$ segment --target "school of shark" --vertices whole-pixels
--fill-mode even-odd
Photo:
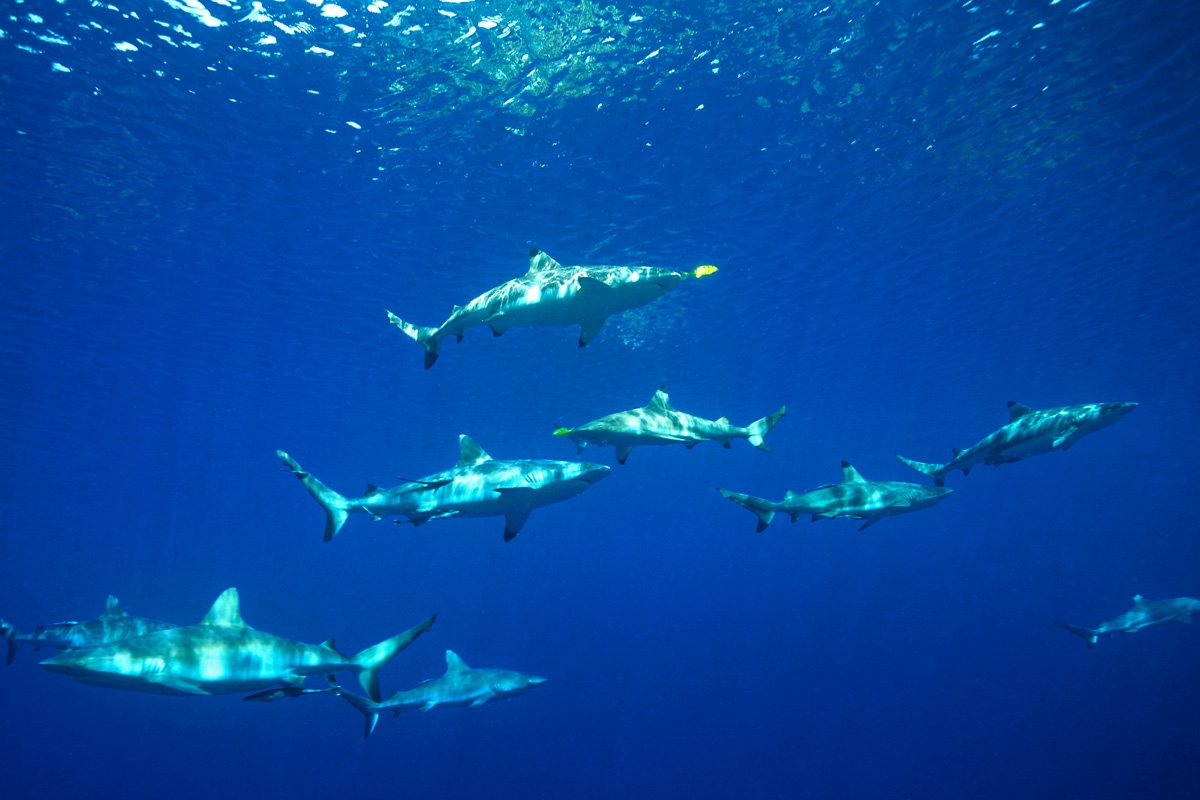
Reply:
[[[130,691],[189,696],[245,694],[245,700],[263,703],[322,694],[341,699],[364,718],[364,737],[370,736],[385,713],[395,716],[408,709],[471,708],[528,693],[548,679],[507,669],[470,667],[454,650],[446,650],[445,674],[384,698],[379,672],[433,627],[437,614],[350,655],[338,649],[333,640],[311,645],[252,628],[243,619],[236,587],[222,591],[197,624],[183,625],[130,615],[112,595],[96,619],[42,624],[26,634],[0,619],[7,664],[13,664],[20,646],[58,651],[39,665],[89,684]],[[356,512],[418,526],[434,520],[501,516],[505,542],[514,540],[536,508],[573,499],[614,472],[607,464],[539,458],[494,459],[471,436],[459,435],[457,462],[452,468],[383,489],[371,483],[361,496],[342,495],[319,480],[283,449],[275,454],[325,514],[324,541],[334,540]],[[782,513],[792,520],[860,520],[860,532],[885,518],[933,508],[955,492],[944,485],[949,472],[968,474],[978,464],[997,466],[1072,448],[1082,438],[1117,422],[1138,406],[1132,402],[1087,403],[1040,410],[1009,401],[1009,422],[968,448],[955,450],[947,463],[921,462],[897,455],[903,464],[932,481],[933,485],[890,480],[869,480],[843,460],[841,481],[801,491],[787,491],[780,502],[720,487],[720,495],[753,513],[760,534]],[[448,336],[461,342],[468,329],[485,325],[497,337],[516,326],[579,326],[579,347],[594,339],[609,317],[653,302],[689,279],[705,278],[718,270],[709,264],[685,272],[649,266],[565,266],[534,248],[527,271],[455,308],[439,327],[416,326],[387,311],[387,320],[423,348],[425,370],[434,365]],[[722,416],[712,420],[675,409],[664,387],[658,388],[645,406],[612,413],[575,427],[559,427],[552,436],[571,440],[581,454],[586,447],[614,447],[617,464],[624,466],[635,447],[679,445],[689,449],[709,440],[729,449],[736,439],[769,453],[765,439],[787,413],[785,405],[742,427]],[[1189,623],[1200,610],[1200,600],[1188,597],[1150,601],[1138,594],[1131,610],[1092,629],[1052,620],[1093,647],[1099,640],[1173,622]]]

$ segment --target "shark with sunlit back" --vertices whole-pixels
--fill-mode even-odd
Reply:
[[[1019,461],[1028,456],[1069,449],[1082,437],[1115,423],[1136,407],[1138,403],[1128,402],[1087,404],[1035,410],[1014,401],[1009,401],[1010,422],[967,449],[954,449],[951,461],[944,464],[920,462],[897,455],[900,461],[913,469],[934,479],[936,486],[943,486],[946,473],[960,469],[966,476],[974,465],[981,463],[996,466]]]
[[[758,519],[757,529],[760,533],[771,523],[776,513],[787,513],[795,523],[801,515],[811,516],[811,520],[842,518],[866,520],[859,530],[864,530],[885,517],[915,511],[932,506],[951,494],[953,490],[904,482],[868,481],[848,462],[842,461],[843,479],[841,483],[825,485],[802,493],[788,491],[783,501],[775,502],[750,495],[719,489],[722,495],[754,513]]]
[[[580,452],[587,444],[616,446],[618,463],[624,464],[635,446],[682,444],[690,449],[701,441],[718,441],[728,449],[733,439],[745,439],[759,450],[770,451],[764,442],[765,437],[786,413],[786,406],[782,406],[775,412],[744,427],[731,424],[727,417],[711,420],[678,411],[672,408],[665,388],[659,388],[645,407],[614,413],[574,428],[561,427],[554,431],[554,436],[567,437],[576,443]]]
[[[1089,629],[1054,620],[1056,625],[1084,639],[1090,648],[1095,646],[1100,636],[1110,638],[1115,634],[1135,633],[1145,628],[1176,622],[1191,624],[1193,614],[1200,613],[1200,600],[1188,597],[1183,597],[1153,601],[1148,600],[1139,594],[1133,597],[1133,608],[1114,619],[1100,623],[1096,629]]]
[[[306,644],[250,628],[241,617],[236,587],[222,592],[200,624],[154,632],[112,643],[68,651],[40,663],[49,670],[69,675],[80,681],[113,688],[176,695],[211,695],[261,690],[280,685],[299,687],[309,674],[330,678],[341,671],[355,674],[364,690],[374,699],[380,699],[377,672],[434,624],[436,615],[406,631],[351,656],[339,652],[331,640],[318,645]]]
[[[447,320],[437,327],[423,327],[407,323],[388,310],[388,320],[424,348],[426,370],[437,361],[444,338],[453,337],[460,341],[469,328],[486,324],[496,337],[516,326],[580,326],[579,346],[583,347],[598,333],[609,316],[650,303],[676,287],[687,277],[703,277],[717,272],[716,266],[704,265],[685,273],[649,266],[565,266],[535,248],[530,254],[529,269],[525,274],[487,291],[463,306],[455,306]]]
[[[389,711],[396,715],[404,709],[430,710],[441,706],[456,707],[475,707],[494,701],[521,695],[546,682],[546,678],[508,670],[485,668],[470,668],[454,651],[446,650],[446,671],[441,677],[428,680],[407,691],[397,691],[388,699],[381,702],[333,687],[320,689],[308,689],[288,687],[260,692],[243,699],[253,701],[270,701],[307,694],[331,693],[340,696],[361,712],[365,718],[364,739],[372,733],[381,714]]]
[[[347,498],[324,485],[285,452],[277,451],[278,456],[326,512],[325,541],[332,540],[353,512],[366,512],[377,520],[394,515],[404,516],[416,526],[431,520],[458,517],[504,516],[505,520],[504,538],[507,542],[516,536],[534,508],[567,499],[580,493],[609,473],[608,466],[578,462],[536,459],[497,460],[492,458],[470,437],[461,434],[459,460],[454,468],[384,489],[369,484],[363,496]]]
[[[8,622],[0,619],[0,631],[7,643],[6,663],[11,665],[14,661],[18,643],[31,644],[36,652],[44,646],[59,649],[75,649],[113,642],[157,631],[178,627],[172,623],[129,615],[115,596],[108,595],[106,609],[98,618],[84,621],[66,621],[40,625],[30,634],[21,634]]]

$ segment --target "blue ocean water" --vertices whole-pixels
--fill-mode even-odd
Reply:
[[[326,797],[341,793],[508,797],[1196,797],[1200,783],[1200,632],[1181,625],[1085,646],[1050,620],[1092,625],[1128,609],[1131,597],[1200,596],[1200,550],[1192,508],[1200,392],[1199,31],[1188,5],[1096,2],[587,3],[144,0],[8,0],[0,14],[0,250],[5,278],[0,300],[1,615],[19,626],[97,615],[112,592],[136,615],[197,622],[221,590],[237,585],[248,624],[291,638],[358,650],[438,612],[437,625],[381,673],[386,693],[441,674],[447,648],[472,663],[547,675],[549,683],[510,702],[387,717],[367,742],[349,705],[321,695],[261,706],[232,697],[180,698],[94,688],[42,670],[28,649],[0,674],[5,797]],[[575,458],[551,430],[643,404],[663,384],[678,409],[744,423],[788,403],[766,455],[746,445],[639,449],[620,467],[609,449],[586,451],[614,471],[578,498],[536,510],[512,543],[496,518],[397,526],[356,514],[334,542],[321,542],[322,513],[273,455],[280,447],[344,493],[450,468],[464,432],[498,458]],[[870,479],[921,480],[893,455],[939,461],[1005,423],[1010,398],[1035,407],[1132,399],[1137,411],[1070,450],[948,479],[956,493],[938,506],[857,531],[856,521],[778,523],[756,535],[752,516],[716,494],[719,486],[772,498],[837,480],[845,458]],[[385,308],[422,324],[523,271],[532,245],[567,263],[718,265],[721,271],[616,319],[584,350],[573,328],[474,330],[424,372],[419,348],[386,322]]]

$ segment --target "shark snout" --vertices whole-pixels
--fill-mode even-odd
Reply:
[[[582,470],[580,478],[589,484],[594,484],[607,475],[612,470],[608,466],[588,463],[582,465]]]
[[[1135,402],[1122,402],[1118,403],[1107,403],[1103,405],[1102,416],[1110,417],[1115,420],[1127,414],[1139,405]]]

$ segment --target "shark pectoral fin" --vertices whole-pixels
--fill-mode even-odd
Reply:
[[[469,706],[471,708],[477,707],[486,703],[491,699],[492,699],[492,695],[485,695],[475,699]]]
[[[180,680],[172,675],[164,674],[147,676],[147,681],[170,689],[179,693],[200,696],[210,696],[209,692],[197,686]]]
[[[858,530],[862,531],[866,529],[874,524],[879,521],[880,517],[874,517],[867,520],[864,524],[860,526]]]
[[[1072,427],[1053,440],[1052,447],[1055,449],[1061,449],[1066,450],[1074,443],[1078,429],[1077,427]]]
[[[616,449],[617,459],[620,464],[624,465],[626,462],[633,449],[633,445],[619,445]]]
[[[527,508],[510,510],[505,516],[504,542],[511,541],[519,532],[525,523],[529,516],[531,509]]]
[[[607,317],[602,317],[597,319],[585,320],[581,325],[579,340],[579,347],[584,347],[597,335],[604,325],[606,321]]]
[[[414,527],[418,527],[431,520],[448,518],[456,516],[460,513],[458,510],[449,510],[451,511],[437,512],[410,516],[407,521],[412,523]],[[404,520],[394,520],[395,524],[404,524]]]
[[[423,712],[427,712],[434,708],[438,705],[438,701],[434,700],[431,700],[426,702],[421,706],[419,710]]]
[[[679,440],[684,443],[685,447],[689,450],[694,448],[698,443],[699,445],[699,440]],[[730,446],[728,442],[724,443],[727,448]]]
[[[493,336],[497,338],[503,335],[507,331],[508,327],[502,315],[493,318],[489,320],[488,324],[492,332]]]

